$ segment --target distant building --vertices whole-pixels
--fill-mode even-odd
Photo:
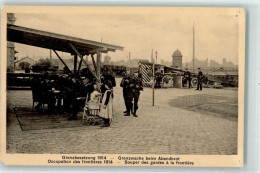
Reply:
[[[225,60],[227,59],[225,58],[223,58],[223,62],[222,65],[224,68],[228,67],[226,68],[234,67],[235,66],[233,62]]]
[[[63,58],[63,60],[68,67],[69,69],[73,71],[74,67],[74,59],[72,58]],[[52,57],[51,62],[53,66],[58,66],[58,70],[63,70],[64,66],[65,67],[63,63],[58,59],[53,59]],[[94,68],[91,62],[87,61],[88,66],[92,69],[90,70],[94,70]],[[81,69],[88,67],[82,62],[81,67]],[[79,65],[79,64],[80,63],[76,64]]]
[[[227,64],[226,58],[223,58],[222,64],[224,68]]]
[[[15,69],[20,69],[19,64],[22,62],[26,62],[30,64],[30,66],[31,66],[36,63],[36,61],[32,59],[27,56],[28,57],[21,58],[21,59],[14,62],[15,66]]]
[[[123,66],[134,68],[138,67],[138,63],[141,62],[149,62],[149,60],[147,59],[130,59],[130,64],[128,59],[127,61],[122,60],[118,61],[112,61],[108,64],[112,65]]]
[[[181,52],[177,49],[176,52],[175,50],[172,56],[172,67],[178,68],[182,68],[182,57],[183,57]]]
[[[198,67],[202,68],[200,67],[208,67],[208,59],[202,60],[198,60],[200,59],[195,58],[194,69],[198,68]],[[183,67],[187,68],[192,70],[193,68],[193,60],[189,61],[191,62],[187,62],[183,64]]]
[[[218,68],[216,67],[221,67],[222,65],[216,61],[214,60],[210,60],[210,62],[209,66],[211,67]]]
[[[166,61],[162,59],[161,61],[161,65],[164,65],[169,67],[172,66],[172,62],[168,61]]]
[[[13,72],[15,68],[15,62],[14,64],[15,58],[15,53],[18,53],[15,50],[15,46],[13,42],[7,41],[7,71]],[[15,15],[14,13],[7,13],[7,23],[10,24],[14,24],[16,20]]]

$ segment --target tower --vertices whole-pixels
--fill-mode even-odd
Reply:
[[[183,57],[181,52],[177,49],[176,52],[175,50],[172,56],[172,67],[177,68],[182,68],[182,57]]]

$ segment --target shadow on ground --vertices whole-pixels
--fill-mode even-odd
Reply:
[[[216,116],[230,120],[235,121],[237,121],[238,115],[238,101],[237,99],[223,96],[219,96],[202,94],[197,94],[199,95],[194,95],[182,96],[175,99],[170,100],[169,104],[173,107],[181,108],[181,109],[203,113],[209,115]]]

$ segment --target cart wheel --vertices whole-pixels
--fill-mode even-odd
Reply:
[[[162,85],[163,87],[168,88],[173,87],[173,80],[171,76],[169,75],[165,75],[162,79]]]
[[[87,118],[86,123],[87,126],[94,125],[95,123],[94,119],[92,118]]]
[[[198,81],[197,78],[192,78],[191,82],[191,86],[194,88],[198,87],[197,86]]]
[[[95,126],[96,125],[96,121],[93,117],[92,124],[90,125]]]
[[[103,124],[104,124],[104,119],[103,118],[99,118],[100,123]]]

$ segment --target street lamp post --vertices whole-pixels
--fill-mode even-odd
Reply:
[[[128,62],[129,70],[129,75],[130,73],[130,57],[131,53],[129,51],[129,64]]]
[[[156,58],[156,62],[155,62],[157,65],[157,58],[158,52],[156,50],[155,54]]]
[[[152,79],[153,79],[152,83],[153,81],[152,86],[152,106],[154,106],[155,95],[154,91],[155,83],[155,71],[154,73],[155,68],[155,64],[153,56],[153,48],[152,50],[151,57],[153,65],[152,72],[153,70],[153,74],[151,75],[153,75]]]

